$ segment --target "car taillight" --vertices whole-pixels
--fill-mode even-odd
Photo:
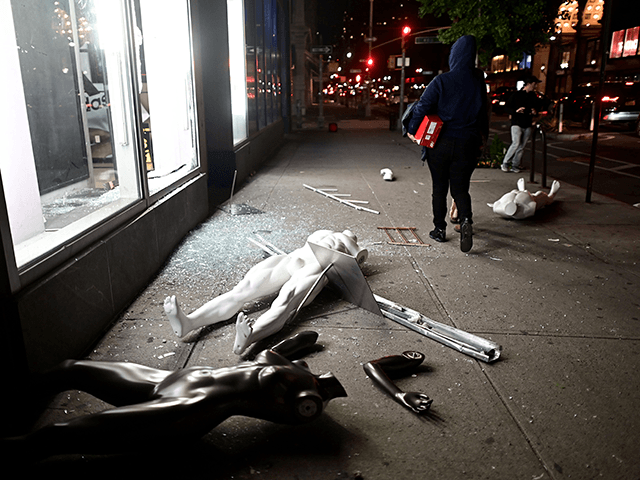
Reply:
[[[603,97],[602,98],[602,102],[616,102],[618,101],[619,97],[613,97],[605,96]]]

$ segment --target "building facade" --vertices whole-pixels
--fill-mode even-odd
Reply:
[[[638,35],[640,31],[640,16],[632,0],[585,0],[582,5],[581,22],[578,22],[578,1],[570,0],[561,5],[556,25],[556,32],[551,38],[549,44],[538,47],[535,54],[515,61],[502,56],[494,57],[490,68],[488,80],[493,91],[502,86],[516,87],[517,81],[530,72],[541,80],[537,89],[554,99],[560,99],[578,85],[599,82],[603,58],[605,62],[605,80],[609,82],[640,82],[640,57],[638,49]],[[605,15],[610,15],[610,30],[608,35],[605,31]]]
[[[207,216],[282,143],[290,126],[291,98],[289,31],[290,4],[289,0],[45,0],[0,0],[0,47],[5,85],[2,91],[0,179],[0,287],[5,344],[8,348],[9,370],[16,375],[41,371],[65,359],[83,355],[156,274],[184,235]]]

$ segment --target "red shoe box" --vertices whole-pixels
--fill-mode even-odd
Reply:
[[[415,135],[419,145],[429,148],[433,148],[435,144],[442,126],[443,124],[442,120],[436,114],[425,116]]]

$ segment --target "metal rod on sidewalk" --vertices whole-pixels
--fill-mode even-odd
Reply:
[[[536,134],[538,126],[533,124],[532,128],[531,141],[531,159],[530,182],[535,184],[535,157],[536,151],[535,146],[536,138]]]
[[[541,183],[543,188],[547,187],[546,181],[547,173],[547,145],[546,134],[543,129],[541,129],[542,147],[542,178]]]
[[[587,181],[585,203],[591,203],[591,197],[593,186],[595,169],[597,145],[598,141],[598,133],[600,120],[602,87],[605,81],[607,60],[609,56],[611,42],[606,40],[611,38],[613,1],[604,11],[604,25],[602,38],[603,42],[602,55],[601,59],[599,83],[597,91],[598,93],[595,99],[596,105],[596,116],[597,120],[594,125],[591,151]]]
[[[380,212],[372,209],[370,209],[356,205],[352,202],[344,200],[328,193],[305,184],[303,184],[304,187],[311,190],[321,194],[327,197],[349,206],[357,210],[365,211],[376,214],[380,214]]]

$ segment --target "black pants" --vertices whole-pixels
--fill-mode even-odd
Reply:
[[[472,213],[471,198],[469,193],[470,181],[473,172],[476,166],[480,151],[479,146],[480,142],[476,139],[445,138],[439,138],[433,149],[427,149],[427,160],[432,178],[432,198],[433,220],[435,227],[445,229],[447,224],[445,220],[448,211],[447,196],[450,190],[458,210],[458,218],[472,220]]]

